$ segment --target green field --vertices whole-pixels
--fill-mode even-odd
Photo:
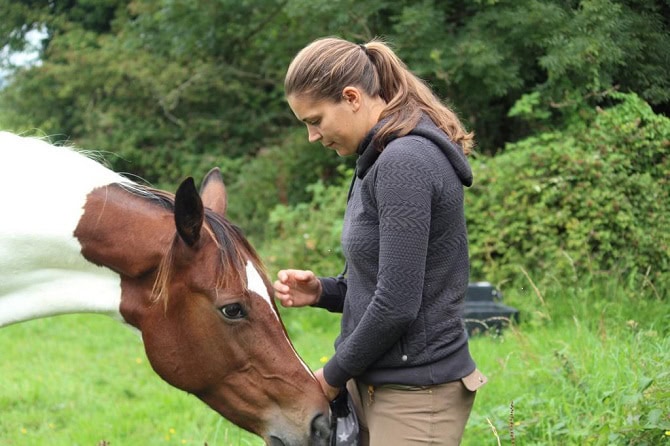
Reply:
[[[506,302],[521,308],[525,320],[499,337],[476,337],[470,346],[481,370],[488,375],[490,382],[479,394],[464,439],[464,445],[670,445],[670,321],[667,301],[644,299],[615,285],[590,285],[585,288],[566,289],[540,294],[525,290],[507,291]],[[151,371],[138,335],[117,322],[101,315],[72,315],[39,320],[2,328],[0,337],[0,445],[96,446],[155,445],[261,445],[261,441],[229,424],[195,398],[169,386]],[[311,367],[316,368],[332,353],[331,342],[337,330],[337,317],[315,309],[281,311],[296,347]]]

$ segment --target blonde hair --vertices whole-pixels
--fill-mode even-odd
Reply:
[[[330,37],[316,40],[299,52],[289,66],[284,82],[285,96],[298,95],[305,95],[314,100],[330,100],[336,102],[342,101],[342,91],[347,86],[356,86],[372,97],[380,97],[387,103],[379,119],[388,118],[377,133],[373,142],[380,151],[392,138],[406,135],[417,125],[423,112],[427,114],[437,126],[443,130],[455,144],[459,144],[465,154],[469,154],[474,143],[474,133],[466,131],[456,114],[435,95],[425,82],[412,73],[387,44],[380,40],[375,39],[364,45],[359,45],[342,39]]]

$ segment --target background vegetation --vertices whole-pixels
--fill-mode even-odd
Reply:
[[[289,266],[309,267],[326,276],[341,270],[340,225],[353,160],[343,160],[317,146],[311,146],[283,100],[283,74],[294,53],[317,36],[337,35],[360,43],[379,36],[389,41],[409,66],[453,106],[478,137],[477,153],[471,158],[476,184],[466,193],[473,280],[493,281],[522,312],[522,324],[501,337],[472,340],[477,361],[493,380],[480,395],[466,437],[467,444],[495,444],[494,426],[504,443],[535,444],[659,444],[670,442],[668,303],[670,283],[670,158],[670,3],[666,0],[399,0],[211,0],[138,0],[20,1],[0,0],[0,70],[0,129],[39,135],[105,153],[111,168],[170,191],[187,174],[199,178],[215,164],[222,168],[230,191],[230,218],[241,226],[258,247],[271,270]],[[138,340],[108,321],[88,316],[39,321],[1,330],[0,443],[15,444],[160,444],[184,440],[193,444],[254,444],[254,440],[222,421],[196,401],[163,385],[148,369]],[[337,316],[308,311],[285,313],[286,323],[300,350],[313,368],[329,353],[337,327]],[[37,30],[39,63],[13,66],[8,51],[25,49],[29,32]]]

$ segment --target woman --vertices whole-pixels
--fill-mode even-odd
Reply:
[[[286,100],[297,118],[306,124],[310,142],[318,142],[342,156],[358,155],[354,180],[351,187],[343,224],[342,245],[347,264],[347,277],[317,278],[311,271],[281,270],[274,285],[276,296],[285,307],[315,306],[342,313],[341,332],[335,343],[337,352],[316,375],[326,395],[332,400],[347,383],[355,401],[364,439],[372,445],[459,444],[474,401],[476,389],[485,382],[469,353],[467,336],[461,314],[469,277],[468,245],[463,202],[463,187],[472,185],[472,172],[465,157],[473,143],[473,135],[465,131],[455,114],[438,100],[423,82],[414,76],[388,46],[377,40],[361,46],[335,37],[316,40],[298,53],[288,69],[285,81]]]

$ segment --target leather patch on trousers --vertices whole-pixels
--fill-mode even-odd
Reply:
[[[485,384],[487,383],[488,379],[476,368],[472,373],[460,379],[468,390],[473,392],[477,390]]]

